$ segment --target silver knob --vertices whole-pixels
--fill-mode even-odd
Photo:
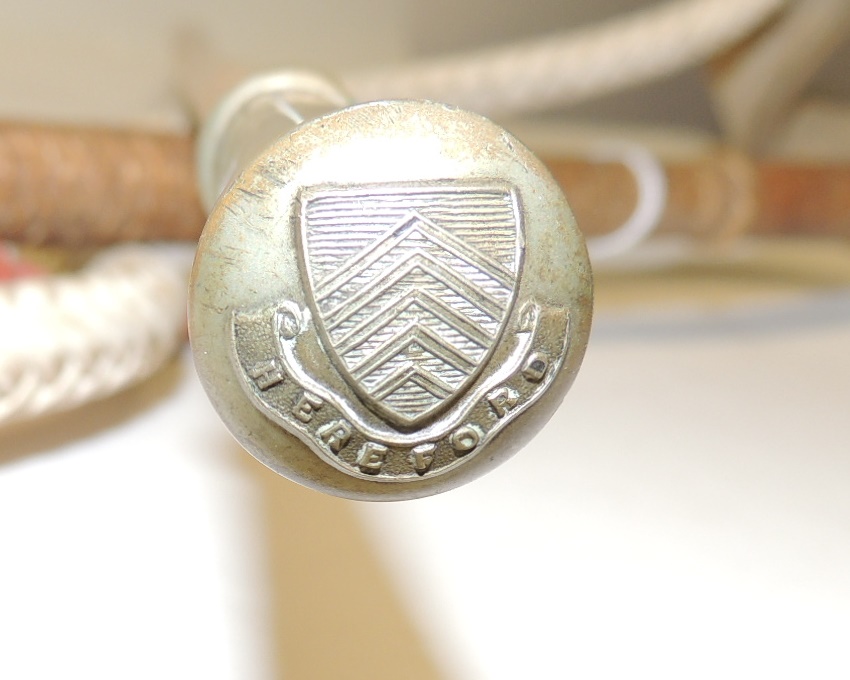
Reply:
[[[517,452],[553,414],[578,371],[589,334],[592,302],[591,274],[584,242],[562,193],[541,162],[509,133],[481,116],[441,104],[422,101],[381,101],[344,108],[298,124],[298,116],[284,115],[292,128],[238,174],[213,208],[199,244],[190,290],[190,335],[197,368],[210,399],[236,438],[259,460],[286,477],[324,492],[364,500],[410,499],[441,492],[480,476]],[[233,103],[225,119],[242,117],[261,97],[280,98],[279,82]]]

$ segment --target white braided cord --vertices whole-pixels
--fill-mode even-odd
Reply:
[[[549,109],[582,101],[665,76],[703,62],[709,57],[741,40],[785,4],[785,0],[684,0],[646,9],[604,23],[538,40],[484,50],[473,53],[349,75],[343,81],[355,98],[361,101],[392,98],[405,99],[429,99],[450,103],[486,115],[497,116]]]
[[[73,407],[114,393],[143,379],[158,369],[184,341],[187,265],[174,258],[172,253],[155,246],[127,245],[111,248],[98,256],[85,268],[75,274],[18,280],[0,287],[0,423]]]
[[[23,280],[0,285],[0,424],[72,407],[119,391],[154,373],[184,341],[187,263],[156,246],[124,246],[108,249],[77,274]],[[422,98],[448,102],[488,115],[520,113],[574,103],[676,72],[699,63],[746,36],[782,6],[786,0],[679,0],[588,28],[532,42],[394,68],[351,75],[343,80],[359,101],[392,98]]]

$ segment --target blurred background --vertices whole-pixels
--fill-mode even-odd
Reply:
[[[566,194],[586,221],[627,219],[640,189],[621,166],[603,177],[573,164],[602,159],[609,165],[635,147],[690,180],[676,185],[670,173],[667,200],[680,208],[654,236],[624,255],[597,262],[595,324],[583,370],[559,412],[527,449],[479,482],[441,496],[407,503],[371,505],[335,499],[302,489],[264,469],[234,443],[205,399],[186,348],[150,379],[118,395],[59,414],[0,426],[0,678],[477,678],[558,677],[585,678],[847,677],[850,672],[850,359],[850,14],[843,1],[795,0],[718,53],[668,75],[538,111],[492,114],[544,157],[565,162]],[[11,121],[98,125],[181,132],[191,130],[182,49],[189,40],[208,65],[204,78],[294,66],[353,76],[418,59],[546,37],[672,3],[641,0],[558,1],[336,0],[305,2],[160,0],[111,2],[39,0],[0,8],[0,118]],[[728,235],[714,217],[726,202],[745,205],[748,218]],[[721,187],[697,179],[720,168],[726,173]],[[613,181],[629,198],[625,202],[599,188]],[[753,200],[772,206],[761,227]],[[751,182],[779,176],[769,191]]]

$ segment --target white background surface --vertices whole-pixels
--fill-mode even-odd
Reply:
[[[269,614],[265,609],[266,557],[258,535],[261,518],[254,490],[232,457],[236,447],[207,404],[187,356],[148,383],[106,403],[92,404],[74,412],[0,432],[0,679],[43,680],[50,678],[162,678],[249,679],[270,677]]]
[[[599,316],[581,375],[556,418],[531,446],[486,479],[451,494],[393,507],[365,507],[364,511],[438,654],[463,678],[569,677],[574,678],[801,678],[843,678],[850,675],[850,412],[850,292],[836,292],[799,301],[731,311]]]
[[[850,419],[850,291],[832,291],[802,299],[725,311],[600,314],[581,376],[558,415],[528,449],[483,480],[447,495],[403,504],[357,505],[430,646],[450,678],[570,677],[582,678],[847,677],[850,671],[846,642],[850,633]],[[269,678],[269,633],[263,550],[255,538],[260,519],[254,493],[232,458],[235,448],[210,408],[185,358],[182,366],[112,404],[113,423],[76,432],[71,420],[64,420],[67,444],[32,428],[15,443],[1,439],[3,453],[19,452],[0,468],[0,678]]]

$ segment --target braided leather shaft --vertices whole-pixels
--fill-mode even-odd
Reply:
[[[186,136],[110,130],[11,124],[0,124],[0,238],[36,244],[92,245],[117,241],[155,238],[165,233],[172,239],[196,239],[205,218],[195,195],[191,140]]]
[[[196,190],[190,137],[186,136],[94,129],[53,128],[44,126],[0,124],[0,238],[23,243],[94,246],[134,240],[197,240],[205,221]],[[752,162],[737,152],[723,151],[691,162],[666,164],[670,198],[658,230],[711,238],[739,233],[747,229],[764,236],[776,233],[847,237],[850,233],[850,171],[847,167]],[[551,156],[544,160],[565,191],[583,231],[590,236],[609,232],[623,222],[635,206],[635,181],[624,166],[611,162],[597,163]],[[807,200],[817,194],[818,201]]]

